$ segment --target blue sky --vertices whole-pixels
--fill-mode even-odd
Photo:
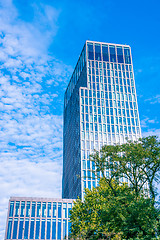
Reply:
[[[159,29],[160,23],[160,17],[159,12],[160,4],[158,0],[152,1],[98,0],[79,1],[29,0],[0,0],[0,100],[0,183],[0,203],[0,239],[4,238],[4,232],[9,196],[34,196],[61,197],[62,151],[62,126],[63,98],[64,92],[85,40],[94,40],[115,43],[129,44],[132,49],[137,95],[143,136],[154,134],[160,136],[160,33]]]

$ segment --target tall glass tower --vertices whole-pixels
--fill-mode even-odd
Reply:
[[[98,179],[95,180],[94,173],[91,171],[95,169],[94,164],[89,161],[89,156],[93,151],[95,149],[100,150],[103,145],[108,145],[116,143],[124,143],[126,139],[137,140],[141,135],[136,93],[131,52],[130,46],[126,45],[114,44],[90,41],[86,41],[65,93],[64,104],[64,136],[63,140],[64,144],[63,167],[63,183],[62,198],[77,198],[77,196],[83,199],[84,194],[84,190],[86,187],[90,189],[98,184]]]

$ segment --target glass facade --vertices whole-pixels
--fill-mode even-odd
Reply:
[[[70,230],[69,214],[73,204],[73,200],[66,200],[68,199],[62,200],[53,199],[33,198],[11,198],[9,202],[9,209],[7,223],[6,231],[6,235],[5,239],[17,239],[15,240],[22,239],[49,239],[55,240],[68,239],[68,234]]]
[[[135,140],[141,137],[141,133],[138,110],[135,84],[130,46],[125,45],[101,43],[97,42],[87,41],[86,42],[66,91],[64,101],[64,135],[63,140],[64,144],[63,167],[63,187],[62,198],[71,198],[84,197],[84,190],[86,187],[90,189],[98,185],[99,179],[95,177],[94,171],[95,167],[93,163],[89,161],[89,156],[93,151],[95,149],[99,151],[104,144],[124,143],[126,139]]]

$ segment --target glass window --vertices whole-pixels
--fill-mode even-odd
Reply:
[[[88,49],[88,59],[93,60],[94,60],[94,55],[93,48],[93,44],[88,43],[87,45]]]
[[[34,235],[34,220],[31,220],[30,227],[30,239],[33,239]]]
[[[25,219],[25,223],[24,234],[24,239],[28,239],[28,235],[29,225],[29,219]]]
[[[9,217],[12,217],[13,216],[14,206],[14,202],[12,200],[10,203],[10,208]]]
[[[115,50],[115,46],[109,46],[110,54],[110,61],[112,62],[116,62],[116,55]]]
[[[67,220],[63,220],[63,239],[66,239],[67,237]]]
[[[19,228],[19,232],[18,239],[22,239],[23,231],[23,219],[20,219]]]
[[[123,54],[123,52],[122,47],[118,46],[120,47],[117,46],[117,55],[118,63],[124,63]]]
[[[63,218],[67,218],[67,203],[63,203]],[[84,162],[85,162],[85,161],[84,160]]]
[[[56,239],[56,220],[52,220],[52,239]]]
[[[12,225],[12,219],[9,219],[8,224],[7,235],[7,239],[11,239],[11,235]],[[13,203],[13,205],[14,205],[14,204]],[[12,214],[13,214],[13,213],[12,212]]]
[[[18,219],[14,219],[13,233],[13,234],[12,238],[15,239],[17,238],[17,231],[18,223]]]
[[[41,211],[40,213],[41,210],[41,202],[37,202],[37,217],[41,217],[40,216]]]
[[[35,239],[39,239],[39,235],[40,225],[40,220],[38,218],[36,221],[36,226]]]
[[[61,220],[58,220],[58,228],[57,239],[60,240],[61,240]]]
[[[47,217],[51,217],[51,202],[48,202]]]
[[[58,218],[61,218],[62,207],[62,203],[58,203]]]
[[[103,61],[109,61],[108,49],[108,45],[102,45],[102,51],[103,57]]]
[[[70,203],[68,203],[68,219],[70,216],[70,211],[72,208],[72,204]]]
[[[42,205],[42,217],[46,217],[46,202],[43,202]]]
[[[47,226],[46,239],[50,239],[50,232],[51,224],[51,220],[47,220]]]
[[[125,63],[127,64],[131,64],[130,50],[129,48],[125,47],[124,49]]]
[[[36,203],[34,202],[32,202],[32,208],[31,217],[35,217],[35,209]]]
[[[45,239],[45,220],[42,220],[41,225],[41,239]]]
[[[72,222],[68,221],[68,236],[70,234],[71,230],[71,223]]]
[[[30,215],[30,202],[27,202],[26,211],[26,217],[29,217]]]
[[[95,60],[101,61],[101,46],[99,44],[95,44]]]
[[[24,217],[25,204],[25,202],[23,200],[21,203],[21,212],[20,216],[23,217]]]
[[[18,217],[19,213],[19,209],[20,203],[19,201],[16,202],[15,211],[15,217]]]

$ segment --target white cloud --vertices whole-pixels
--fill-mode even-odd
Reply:
[[[145,101],[149,101],[151,105],[152,104],[160,103],[160,95],[157,95],[153,97],[145,100]]]
[[[72,69],[61,62],[54,58],[48,57],[48,48],[57,31],[58,27],[56,23],[59,15],[59,11],[47,5],[41,5],[37,6],[33,4],[33,8],[35,12],[33,22],[27,23],[19,19],[19,13],[13,4],[11,0],[0,0],[0,61],[0,110],[0,140],[1,144],[0,167],[0,179],[1,183],[0,188],[1,195],[0,199],[1,203],[0,208],[0,239],[4,239],[4,231],[8,204],[8,200],[11,195],[22,196],[61,197],[62,150],[62,112],[58,112],[62,107],[63,102],[61,98]]]

